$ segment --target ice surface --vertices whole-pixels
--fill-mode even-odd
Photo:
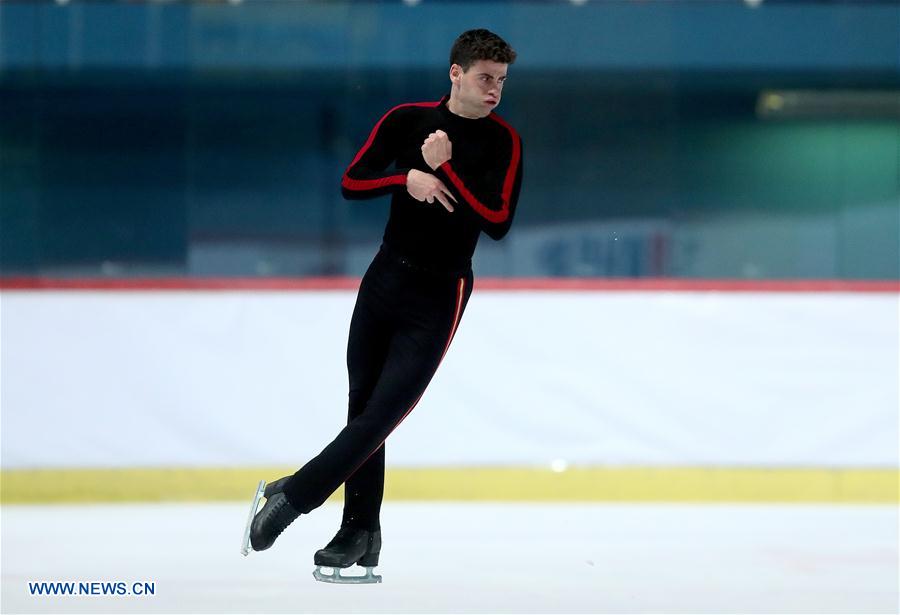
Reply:
[[[898,611],[898,507],[891,506],[406,503],[386,502],[382,512],[383,548],[378,573],[383,575],[383,584],[341,587],[313,580],[313,553],[327,543],[340,524],[341,506],[330,504],[295,521],[270,550],[242,557],[236,547],[247,515],[247,502],[182,504],[37,506],[2,506],[2,612],[169,612],[194,613],[265,612],[368,613],[441,612],[532,612],[795,613],[894,613]],[[155,582],[154,596],[31,596],[28,582]]]

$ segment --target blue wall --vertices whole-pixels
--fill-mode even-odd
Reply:
[[[765,4],[753,9],[738,0],[642,1],[589,2],[580,6],[564,2],[425,2],[413,7],[400,2],[295,2],[280,0],[247,1],[238,5],[207,3],[73,3],[65,5],[5,0],[0,6],[0,69],[114,68],[133,69],[234,69],[377,68],[444,67],[449,44],[461,30],[487,26],[513,41],[521,51],[522,68],[725,70],[837,70],[900,71],[898,44],[900,8],[896,3],[794,4]]]
[[[447,49],[462,28],[485,25],[505,35],[520,52],[499,112],[520,129],[526,148],[526,171],[518,217],[511,237],[496,246],[484,239],[479,255],[481,272],[499,275],[564,275],[896,278],[900,268],[898,211],[900,155],[900,6],[888,4],[780,4],[750,9],[740,2],[480,3],[426,3],[413,7],[398,3],[115,4],[0,3],[0,269],[3,273],[228,275],[360,273],[383,228],[387,202],[347,203],[337,189],[341,172],[382,112],[401,101],[435,99],[447,90]],[[861,114],[849,107],[780,119],[759,112],[764,91],[805,90],[877,97],[882,105]]]

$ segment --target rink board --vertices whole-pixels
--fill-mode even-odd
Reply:
[[[613,502],[620,501],[673,502],[866,503],[897,503],[900,473],[893,469],[800,469],[674,468],[571,468],[559,469],[513,468],[431,468],[409,469],[387,469],[385,499],[399,501]],[[249,499],[258,479],[273,479],[294,472],[292,467],[241,469],[173,469],[17,470],[2,472],[2,500],[3,504],[24,503],[195,501],[224,501]],[[330,499],[341,500],[343,495],[340,488]]]
[[[898,451],[898,295],[894,292],[599,290],[486,290],[477,284],[452,345],[424,396],[387,442],[388,467],[547,467],[560,460],[571,466],[830,468],[897,468]],[[355,292],[327,290],[27,290],[2,292],[2,457],[3,469],[297,466],[319,452],[345,424],[347,397],[346,343]],[[265,429],[265,438],[253,436],[257,424]]]
[[[423,399],[387,442],[388,500],[896,502],[898,478],[898,296],[895,283],[779,283],[567,282],[552,286],[536,282],[478,284],[451,348]],[[2,295],[2,502],[244,500],[257,481],[291,473],[332,439],[346,421],[346,334],[358,281],[337,280],[316,286],[306,282],[257,287],[233,282],[180,282],[169,289],[159,281],[90,287],[4,288]],[[260,420],[277,427],[256,438],[247,425]]]

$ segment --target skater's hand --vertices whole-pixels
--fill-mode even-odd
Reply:
[[[438,178],[430,174],[413,169],[407,173],[407,192],[415,199],[420,202],[425,201],[432,203],[436,200],[440,202],[448,212],[454,212],[454,207],[450,203],[451,199],[455,204],[456,200],[443,182]]]
[[[447,134],[443,130],[438,130],[428,135],[421,148],[422,154],[425,161],[433,170],[438,168],[442,164],[452,158],[452,144]]]

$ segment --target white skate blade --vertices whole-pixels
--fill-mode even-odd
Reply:
[[[258,486],[252,501],[246,525],[243,536],[241,552],[244,556],[247,556],[251,550],[250,545],[250,535],[251,525],[255,515],[256,515],[259,503],[264,493],[266,484],[265,480],[261,480]]]
[[[366,573],[363,575],[354,575],[342,576],[340,571],[346,569],[326,567],[327,566],[317,566],[316,570],[312,574],[317,581],[336,584],[370,584],[382,582],[382,576],[373,574],[374,567],[365,567]],[[331,574],[322,573],[322,569],[328,570],[332,570]]]

